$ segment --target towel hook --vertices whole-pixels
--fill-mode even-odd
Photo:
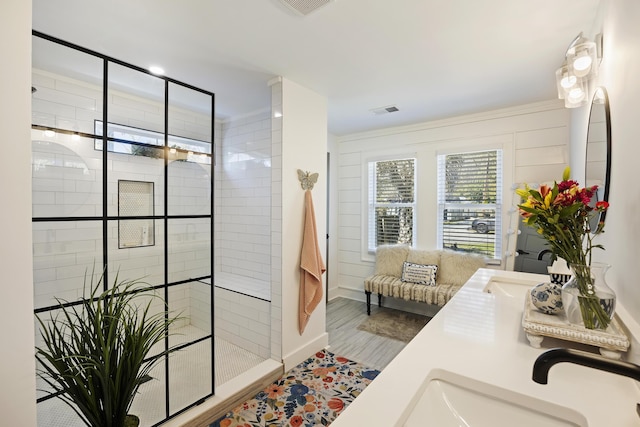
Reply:
[[[303,190],[312,190],[315,183],[317,182],[319,175],[318,173],[311,173],[308,171],[305,172],[299,169],[297,171],[299,181],[301,182],[301,186]]]

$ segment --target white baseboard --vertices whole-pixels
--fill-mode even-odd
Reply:
[[[339,297],[346,298],[359,301],[366,302],[366,298],[364,290],[360,290],[345,288],[333,288],[329,293],[329,299],[330,301],[334,299]]]
[[[283,356],[284,371],[286,372],[308,358],[315,353],[324,349],[328,346],[328,334],[326,332],[310,342],[288,354]]]

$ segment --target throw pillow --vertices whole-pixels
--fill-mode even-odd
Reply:
[[[430,286],[436,286],[436,277],[438,266],[436,265],[430,265],[416,264],[404,261],[401,281],[406,282]]]

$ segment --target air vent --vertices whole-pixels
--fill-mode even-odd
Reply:
[[[301,15],[307,15],[325,5],[329,3],[334,0],[279,0],[290,9]]]
[[[377,115],[386,114],[396,112],[400,110],[394,105],[390,105],[390,106],[381,107],[372,109],[370,111]]]

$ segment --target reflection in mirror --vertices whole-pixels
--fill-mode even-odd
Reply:
[[[598,185],[598,190],[591,202],[593,207],[597,201],[607,201],[610,188],[611,158],[611,129],[609,105],[607,92],[603,86],[596,89],[592,102],[588,127],[586,150],[585,175],[585,185],[588,186]],[[595,215],[591,224],[591,229],[595,231],[598,221],[604,221],[606,211],[599,215]]]

